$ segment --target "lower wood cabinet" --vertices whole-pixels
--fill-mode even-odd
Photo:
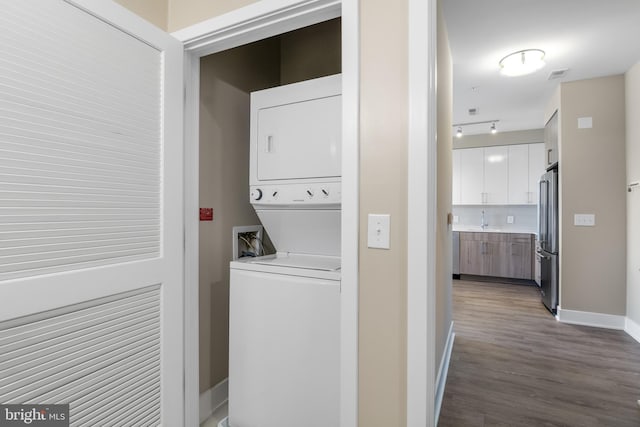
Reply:
[[[460,274],[478,275],[533,280],[533,270],[534,236],[530,234],[471,232],[460,232]]]

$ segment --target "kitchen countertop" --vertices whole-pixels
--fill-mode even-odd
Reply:
[[[496,233],[502,233],[525,234],[537,234],[537,232],[529,229],[506,228],[494,227],[485,227],[483,231],[480,226],[461,226],[453,225],[453,231],[464,232],[473,232]]]

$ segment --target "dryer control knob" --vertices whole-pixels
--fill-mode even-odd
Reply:
[[[322,194],[324,197],[328,197],[329,195],[329,190],[324,188],[322,189],[321,190]]]
[[[250,194],[251,199],[257,201],[261,200],[262,196],[262,191],[259,189],[254,189],[256,190],[252,190]]]
[[[311,189],[307,189],[306,192],[309,198],[313,198],[314,194],[312,190]]]

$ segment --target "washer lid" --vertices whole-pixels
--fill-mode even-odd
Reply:
[[[341,229],[341,210],[283,209],[256,209],[257,214],[269,237],[273,243],[277,252],[282,253],[321,255],[336,257],[340,257]]]
[[[324,271],[339,271],[341,267],[341,261],[339,257],[300,254],[284,253],[278,253],[274,256],[268,257],[259,257],[250,262],[254,264],[294,268],[300,268]]]

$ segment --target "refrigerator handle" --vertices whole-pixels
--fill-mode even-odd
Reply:
[[[539,190],[540,204],[539,208],[540,222],[540,243],[542,248],[546,248],[546,244],[548,239],[548,214],[549,206],[548,193],[549,181],[545,180],[541,180],[539,183]]]

